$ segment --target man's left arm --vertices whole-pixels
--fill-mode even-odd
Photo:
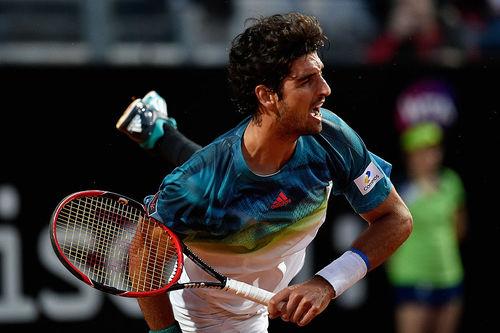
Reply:
[[[378,266],[388,259],[396,250],[409,236],[412,230],[412,217],[407,207],[393,186],[388,198],[382,204],[370,211],[360,214],[369,224],[368,228],[353,242],[352,247],[360,251],[366,255],[369,263],[368,271]]]
[[[360,214],[368,223],[368,228],[352,243],[352,248],[319,272],[310,280],[300,284],[290,286],[277,293],[271,300],[268,308],[271,319],[280,315],[284,320],[292,322],[300,326],[306,325],[326,308],[332,299],[337,297],[347,289],[364,277],[368,271],[378,266],[388,259],[409,236],[412,229],[412,218],[408,209],[393,186],[386,199],[377,207],[367,212]],[[281,303],[286,303],[285,308]]]

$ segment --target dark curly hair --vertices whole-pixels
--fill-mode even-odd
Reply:
[[[228,75],[230,87],[233,94],[233,101],[240,112],[245,114],[249,113],[258,118],[258,101],[254,91],[256,86],[262,84],[278,94],[281,99],[282,80],[289,74],[292,62],[297,58],[315,51],[324,46],[328,39],[324,34],[318,21],[315,17],[297,13],[288,13],[250,19],[254,23],[233,39],[229,56]]]

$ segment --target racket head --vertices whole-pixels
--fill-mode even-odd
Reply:
[[[142,204],[125,196],[113,192],[98,190],[87,190],[70,194],[59,203],[51,216],[50,225],[50,240],[55,253],[63,265],[75,276],[88,285],[104,292],[125,297],[145,297],[164,293],[179,280],[183,266],[183,245],[176,235],[161,223],[148,216]]]

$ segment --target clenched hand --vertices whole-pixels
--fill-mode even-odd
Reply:
[[[305,326],[318,315],[323,312],[330,302],[335,296],[335,291],[328,281],[319,276],[315,276],[311,279],[303,283],[287,287],[276,294],[270,301],[268,306],[269,316],[272,320],[279,316],[285,321],[289,321],[300,326]]]

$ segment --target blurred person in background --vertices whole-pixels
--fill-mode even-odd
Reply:
[[[371,64],[381,64],[395,62],[406,62],[435,63],[450,66],[460,65],[464,60],[464,46],[462,26],[459,12],[451,1],[423,0],[394,0],[386,9],[388,13],[382,24],[381,32],[370,45],[367,51],[367,62]]]
[[[480,54],[482,59],[491,60],[500,59],[500,0],[488,0],[488,14],[485,19],[485,26],[480,38],[479,43]]]
[[[461,177],[456,171],[444,165],[444,138],[446,125],[452,124],[454,117],[450,98],[438,83],[434,81],[422,81],[409,88],[399,100],[399,115],[398,129],[402,131],[400,138],[406,173],[396,185],[414,218],[414,228],[409,238],[395,253],[386,264],[389,281],[394,288],[395,302],[395,326],[398,333],[436,332],[443,333],[458,332],[463,306],[463,291],[464,271],[461,256],[461,242],[465,239],[467,218],[465,190]],[[400,114],[414,114],[405,117]]]

